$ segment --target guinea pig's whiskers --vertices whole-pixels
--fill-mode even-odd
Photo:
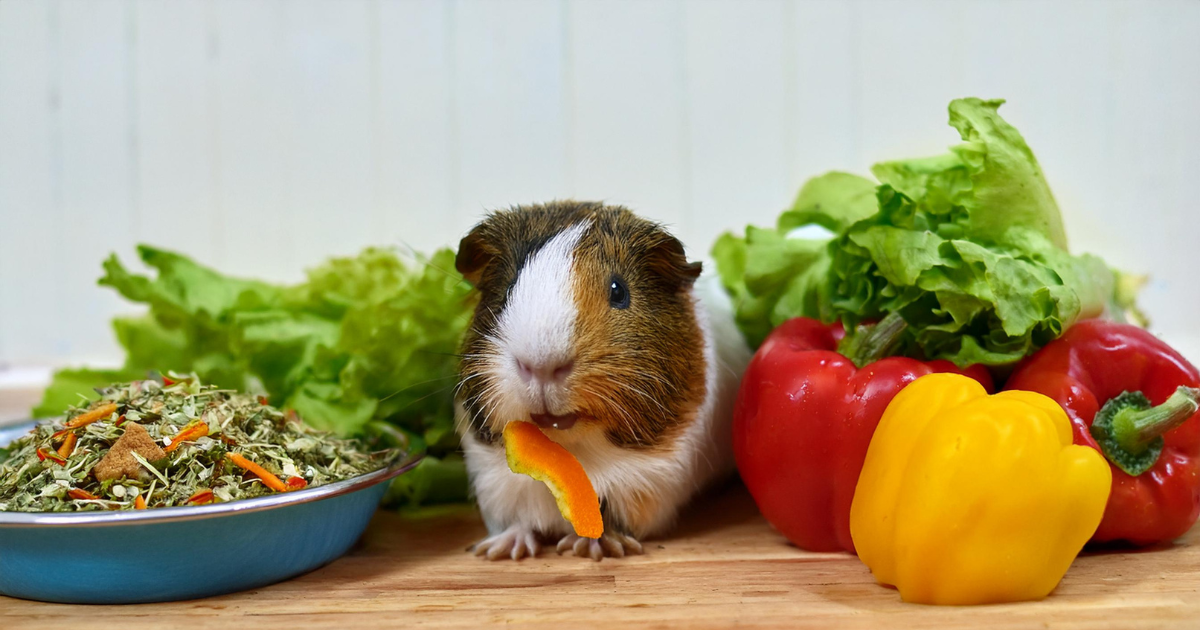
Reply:
[[[610,378],[606,378],[607,382],[625,388],[631,392],[639,395],[658,406],[663,412],[669,415],[671,411],[657,399],[644,391],[628,383],[618,380]]]
[[[608,396],[600,392],[594,390],[583,384],[580,389],[603,400],[610,407],[619,414],[618,416],[620,420],[628,430],[638,444],[642,444],[640,432],[631,414],[621,405]]]
[[[483,376],[485,374],[482,372],[477,372],[468,375],[460,380],[456,387],[455,392],[456,396],[462,393],[464,387],[468,382],[472,380]]]
[[[473,399],[473,403],[481,405],[485,417],[489,422],[496,414],[500,403],[499,398],[496,394],[498,393],[498,385],[494,382],[486,382],[482,389]]]
[[[469,356],[464,354],[448,352],[441,352],[429,350],[418,350],[418,352],[422,354],[440,356],[462,358]]]
[[[459,282],[465,282],[461,279],[461,275],[456,272],[452,272],[440,266],[433,263],[431,258],[421,254],[405,241],[401,242],[408,248],[410,256],[425,264],[428,267],[439,271],[449,278],[460,278]]]
[[[666,390],[673,392],[678,391],[678,386],[672,383],[660,375],[640,370],[635,370],[634,372],[637,376],[653,380],[661,384]]]
[[[447,391],[455,387],[457,385],[450,385],[439,389],[438,389],[425,395],[408,402],[408,403],[397,409],[397,412],[402,411],[413,405],[429,398]],[[388,397],[389,398],[396,395],[401,392],[398,392]],[[380,401],[387,400],[387,398],[384,398]]]
[[[485,396],[490,395],[493,391],[494,385],[486,382],[485,383],[482,388],[465,401],[470,405],[474,405],[481,402]],[[469,376],[459,384],[460,390],[470,379],[483,377],[487,373],[479,372]]]
[[[453,378],[457,378],[458,374],[452,374],[450,375],[436,378],[410,384],[380,399],[380,402],[386,401],[410,389],[421,386],[442,381]],[[445,388],[439,391],[444,391],[449,388]]]

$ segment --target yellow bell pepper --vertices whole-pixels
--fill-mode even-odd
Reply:
[[[886,409],[870,443],[851,507],[850,531],[859,556],[880,583],[896,586],[905,602],[958,605],[1008,602],[1043,598],[1053,590],[1100,522],[1110,492],[1111,472],[1102,455],[1089,447],[1073,445],[1071,425],[1064,411],[1050,398],[1030,392],[1007,391],[991,396],[975,380],[955,374],[932,374],[917,379],[898,394]]]

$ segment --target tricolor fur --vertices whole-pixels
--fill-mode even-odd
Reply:
[[[480,300],[464,346],[458,402],[458,421],[473,487],[490,531],[494,533],[519,524],[544,535],[562,535],[569,531],[545,485],[508,470],[499,437],[506,422],[542,416],[579,418],[570,428],[545,431],[579,459],[600,496],[607,526],[641,537],[658,534],[671,524],[680,506],[707,482],[732,469],[728,423],[738,378],[749,355],[727,311],[717,310],[719,322],[710,322],[710,313],[724,295],[695,286],[701,265],[687,262],[682,245],[660,227],[622,208],[593,203],[561,202],[493,213],[462,240],[456,266],[479,290]],[[628,307],[612,306],[612,282],[628,287]]]

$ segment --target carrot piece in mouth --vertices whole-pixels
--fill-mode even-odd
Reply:
[[[532,423],[521,421],[508,422],[504,430],[506,456],[509,467],[514,473],[527,475],[546,484],[553,495],[561,514],[573,527],[578,536],[595,539],[600,537],[604,530],[598,497],[584,469],[577,459],[563,447],[549,438]]]

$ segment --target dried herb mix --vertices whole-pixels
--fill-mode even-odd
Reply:
[[[63,420],[41,425],[6,448],[7,458],[0,457],[0,511],[60,512],[157,508],[239,500],[339,481],[388,466],[403,454],[395,450],[372,452],[361,440],[340,438],[308,427],[296,416],[267,405],[264,399],[203,385],[195,377],[135,381],[99,389],[102,398],[86,407],[72,408]]]

